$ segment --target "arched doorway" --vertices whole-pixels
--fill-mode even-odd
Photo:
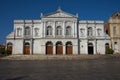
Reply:
[[[52,42],[47,42],[46,45],[46,54],[48,55],[52,55],[53,53],[53,46]]]
[[[73,47],[71,42],[67,42],[66,45],[66,54],[68,55],[73,54]]]
[[[94,47],[92,43],[88,43],[88,54],[94,54]]]
[[[7,42],[7,51],[11,54],[12,54],[13,44],[9,42],[8,44]]]
[[[105,50],[109,49],[109,43],[106,43],[105,46]]]
[[[63,49],[62,42],[57,42],[56,45],[56,54],[59,55],[63,54]]]
[[[28,42],[24,44],[24,53],[25,55],[29,55],[30,53],[30,44]]]

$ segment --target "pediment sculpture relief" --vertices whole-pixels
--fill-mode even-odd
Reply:
[[[46,24],[48,26],[52,26],[53,22],[49,21],[47,21]]]
[[[62,26],[63,23],[58,21],[57,23],[56,21],[56,26]]]
[[[65,23],[66,27],[68,26],[72,26],[72,22],[69,21]]]

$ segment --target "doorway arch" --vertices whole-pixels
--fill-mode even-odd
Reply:
[[[11,55],[12,53],[13,45],[10,41],[8,44],[7,42],[7,50]]]
[[[69,55],[73,54],[73,49],[72,42],[67,42],[66,45],[66,54]]]
[[[88,54],[89,54],[93,55],[94,53],[94,48],[93,43],[88,43]]]
[[[109,43],[106,43],[105,46],[105,50],[109,49]]]
[[[61,41],[58,41],[56,44],[56,54],[58,55],[62,55],[63,53],[63,46]]]
[[[27,41],[24,45],[24,54],[26,55],[30,55],[30,45]]]
[[[53,43],[49,41],[46,43],[46,55],[52,55],[53,53]]]

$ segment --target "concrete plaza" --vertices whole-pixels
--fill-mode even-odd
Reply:
[[[0,80],[120,80],[120,69],[119,71],[120,65],[120,55],[99,55],[91,56],[93,55],[88,56],[82,55],[78,57],[77,58],[74,54],[73,58],[72,56],[61,57],[60,55],[61,58],[57,58],[56,56],[49,56],[45,57],[46,56],[41,56],[42,58],[44,57],[44,59],[37,59],[41,57],[40,56],[36,58],[35,60],[33,59],[35,56],[34,57],[32,56],[26,59],[26,60],[23,58],[15,59],[17,58],[12,56],[5,57],[1,59],[0,60]],[[17,57],[18,58],[18,54]],[[79,58],[81,59],[78,59]]]

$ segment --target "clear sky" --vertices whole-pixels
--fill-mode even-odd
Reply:
[[[30,20],[28,19],[33,20],[40,19],[40,13],[46,14],[47,13],[56,11],[59,6],[60,6],[62,10],[69,13],[74,14],[78,13],[79,15],[79,20],[102,20],[106,21],[112,14],[116,12],[120,12],[120,0],[0,0],[0,35],[0,43],[1,43],[5,42],[6,38],[7,35],[13,31],[13,20]]]

